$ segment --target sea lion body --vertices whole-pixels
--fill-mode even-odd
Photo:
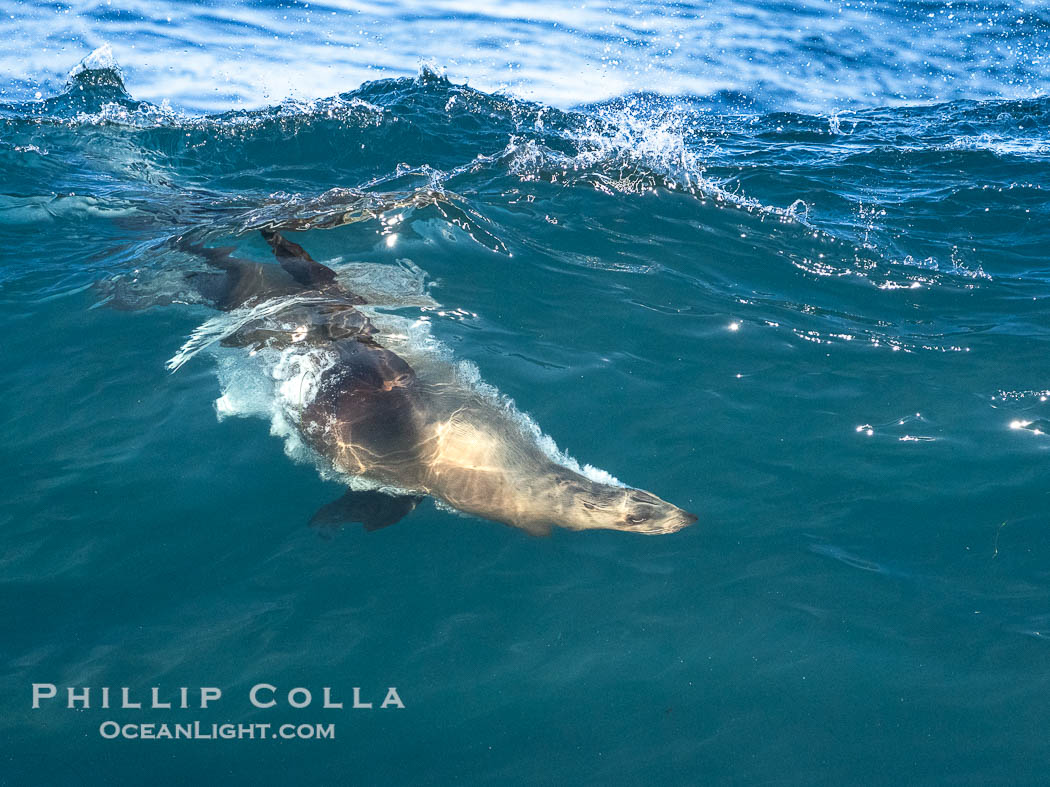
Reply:
[[[341,286],[332,270],[316,262],[299,246],[272,232],[265,234],[286,274],[284,279],[252,262],[240,267],[224,250],[206,250],[213,266],[232,273],[227,290],[220,287],[216,305],[224,309],[254,307],[263,314],[245,322],[222,340],[225,345],[284,348],[295,344],[328,352],[331,361],[312,386],[312,397],[300,408],[298,428],[307,444],[341,473],[362,478],[415,499],[427,494],[460,511],[545,535],[553,525],[571,529],[613,529],[652,534],[675,532],[697,520],[695,516],[641,490],[598,483],[554,461],[505,409],[452,375],[424,380],[406,360],[383,345],[383,337],[359,307],[364,300]],[[324,521],[367,517],[378,528],[410,511],[416,503],[399,506],[373,494],[365,507],[353,495],[322,510]],[[253,280],[261,284],[254,294],[247,287]],[[269,303],[288,304],[268,310]]]

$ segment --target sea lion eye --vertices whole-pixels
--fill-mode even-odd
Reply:
[[[635,525],[641,524],[649,519],[648,515],[641,514],[637,515],[627,515],[626,520],[628,524]]]
[[[584,501],[582,504],[585,509],[590,510],[595,510],[596,506],[591,503]]]

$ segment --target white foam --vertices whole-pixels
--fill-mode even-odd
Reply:
[[[70,126],[125,126],[144,129],[170,127],[178,127],[190,131],[209,132],[216,129],[228,131],[259,128],[278,119],[309,117],[341,121],[359,128],[376,127],[384,117],[384,109],[359,98],[334,97],[307,101],[289,99],[270,109],[227,113],[217,116],[201,116],[174,109],[166,97],[157,104],[144,102],[137,103],[131,107],[115,102],[103,104],[96,112],[81,112],[64,123]],[[97,66],[83,66],[87,59],[70,72],[70,78],[82,71],[97,68]],[[115,64],[107,67],[121,74]]]
[[[959,136],[943,147],[947,150],[987,151],[999,156],[1021,156],[1044,157],[1050,150],[1050,144],[1037,139],[1015,136],[998,135],[986,133],[974,136]]]
[[[625,104],[597,109],[597,118],[587,118],[581,127],[564,132],[564,136],[576,146],[576,152],[569,154],[554,150],[535,140],[514,138],[502,153],[507,167],[525,181],[552,176],[561,180],[581,172],[596,189],[607,192],[644,193],[659,187],[682,190],[751,212],[775,216],[785,222],[796,222],[808,227],[808,205],[800,198],[787,207],[767,205],[705,175],[704,150],[714,149],[707,139],[696,140],[687,122],[687,114],[679,110],[653,111],[643,102],[631,101]],[[542,120],[537,120],[537,127],[542,129]]]
[[[113,70],[119,72],[119,67],[110,44],[106,43],[94,50],[80,61],[67,75],[67,79],[71,79],[82,72],[90,70]]]

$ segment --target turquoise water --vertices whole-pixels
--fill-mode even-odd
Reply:
[[[185,58],[142,20],[96,9],[67,16],[20,4],[8,16],[53,50],[7,68],[8,101],[0,106],[0,325],[4,504],[0,512],[0,783],[468,783],[1040,783],[1050,751],[1048,509],[1050,502],[1050,99],[1045,98],[1046,11],[904,2],[868,10],[812,4],[773,6],[757,22],[743,3],[724,19],[727,55],[683,39],[687,52],[646,72],[644,45],[625,42],[621,65],[585,70],[605,33],[572,28],[579,51],[565,51],[550,18],[462,19],[463,63],[444,76],[397,53],[413,31],[457,25],[456,9],[400,10],[370,52],[392,70],[283,102],[237,84],[215,99],[211,58],[237,71],[225,21],[189,5],[181,34],[203,50]],[[194,260],[171,244],[183,233],[265,263],[273,258],[257,229],[279,225],[317,259],[390,300],[384,312],[412,329],[417,352],[454,358],[513,401],[569,456],[699,514],[698,524],[671,536],[556,531],[547,539],[424,503],[402,522],[379,531],[318,532],[308,520],[343,490],[274,426],[274,398],[244,350],[210,346],[173,373],[165,366],[213,313],[179,286]],[[99,725],[121,723],[334,723],[335,740],[104,740]],[[146,704],[153,686],[170,702],[181,687],[220,687],[224,697],[206,710],[31,707],[33,684],[129,687]],[[262,5],[240,20],[245,75],[308,67],[282,46],[267,70],[269,27],[306,10]],[[520,75],[484,54],[485,35],[558,51],[544,69]],[[652,19],[604,8],[598,21],[655,42]],[[395,685],[406,708],[350,710],[354,686],[377,706]],[[254,709],[247,694],[259,682],[278,686],[279,707]],[[165,69],[131,51],[167,52],[179,77],[165,93]],[[64,72],[105,34],[114,42],[66,81]],[[712,32],[695,9],[672,7],[674,23]],[[292,687],[310,688],[315,704],[295,710],[283,700]],[[736,66],[763,50],[762,79]],[[335,64],[370,60],[333,44]],[[616,75],[608,96],[585,76]],[[347,707],[320,708],[324,686]]]

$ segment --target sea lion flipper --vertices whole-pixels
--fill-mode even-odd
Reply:
[[[342,497],[320,508],[311,519],[310,525],[325,527],[346,523],[362,523],[366,531],[374,531],[398,522],[413,510],[422,498],[409,495],[395,496],[376,491],[362,491],[348,490]]]
[[[316,261],[299,245],[284,238],[279,232],[263,229],[260,233],[272,248],[276,257],[282,268],[300,284],[306,287],[319,288],[332,283],[336,278],[336,273],[330,268]]]
[[[301,285],[285,272],[273,266],[234,257],[236,247],[228,246],[211,248],[189,240],[186,236],[180,236],[171,240],[173,247],[183,252],[202,258],[209,267],[222,272],[206,271],[188,271],[185,275],[186,282],[206,301],[222,311],[228,311],[244,305],[250,301],[290,294],[300,291]]]

